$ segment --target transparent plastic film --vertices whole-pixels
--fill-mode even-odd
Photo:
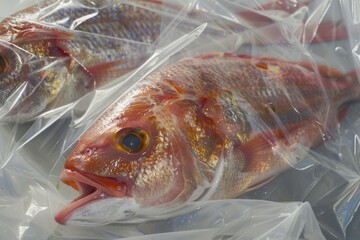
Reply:
[[[256,25],[251,21],[260,22],[251,18],[249,23],[243,20],[243,16],[250,15],[257,20],[262,13],[235,4],[223,7],[224,15],[214,15],[211,2],[203,5],[199,3],[194,9],[180,5],[165,3],[137,1],[130,3],[118,3],[111,1],[106,1],[97,4],[86,1],[47,1],[28,8],[3,20],[3,39],[9,45],[2,52],[3,78],[12,84],[2,86],[7,91],[3,95],[3,105],[7,99],[6,107],[2,108],[3,121],[17,121],[22,122],[34,120],[39,114],[66,104],[75,100],[96,88],[108,83],[115,75],[120,76],[141,65],[153,51],[153,45],[154,41],[164,42],[165,37],[158,38],[161,33],[161,28],[177,27],[178,34],[183,34],[194,28],[195,24],[200,24],[205,21],[210,23],[206,34],[208,38],[240,32],[247,28],[269,26],[266,33],[280,31],[271,17],[265,17],[264,23]],[[24,62],[12,57],[18,48],[28,54],[50,58],[40,65],[38,61]],[[129,10],[128,16],[122,21],[127,22],[132,20],[136,14],[143,14],[145,19],[135,22],[133,26],[141,26],[132,32],[128,30],[132,25],[120,25],[116,18],[116,14],[120,15]],[[286,12],[299,24],[298,28],[304,28],[300,18],[307,13],[298,14],[296,8]],[[324,11],[329,4],[324,1],[304,26],[316,24],[313,15],[318,12]],[[14,68],[18,60],[21,67],[16,74],[9,74],[6,68]],[[316,32],[306,28],[306,35],[314,36]],[[104,24],[99,24],[107,13],[109,20]],[[57,79],[76,78],[65,82]],[[76,89],[76,95],[66,88]],[[74,82],[81,85],[65,84],[69,82]],[[172,36],[167,31],[161,35]],[[180,17],[176,11],[180,11],[184,15]],[[42,65],[50,65],[49,61],[53,65],[46,68]],[[44,95],[41,99],[33,95]],[[28,106],[31,101],[37,102],[31,104],[32,108]],[[132,45],[127,41],[136,41]],[[305,36],[308,42],[311,37]],[[114,31],[118,27],[122,31]],[[64,19],[64,14],[70,16]],[[237,10],[228,10],[232,7]],[[144,26],[142,21],[148,24]],[[63,69],[59,73],[58,68]],[[61,95],[65,92],[66,96]]]
[[[116,77],[126,74],[143,63],[154,51],[153,44],[160,33],[161,27],[161,16],[153,11],[135,4],[105,2],[99,6],[92,6],[90,1],[46,1],[23,10],[3,20],[2,40],[8,45],[2,48],[2,76],[4,80],[2,105],[6,102],[11,108],[6,107],[2,109],[4,121],[14,121],[23,122],[32,120],[42,113],[74,101],[96,88],[106,84]],[[125,16],[124,22],[130,22],[136,15],[142,13],[145,19],[140,19],[147,24],[142,28],[142,23],[133,23],[140,25],[139,31],[129,31],[127,24],[120,25],[112,14]],[[24,61],[18,54],[19,49],[35,58],[35,61]],[[100,19],[104,18],[108,18],[104,25],[98,25]],[[35,99],[40,95],[44,95],[43,99]],[[160,4],[149,4],[155,7]],[[69,81],[59,80],[65,78]],[[16,69],[16,74],[11,70]],[[68,89],[74,89],[75,93]],[[29,103],[33,108],[28,107]],[[125,11],[129,15],[124,15]]]
[[[167,218],[166,220],[160,219],[150,221],[135,225],[111,225],[103,226],[107,233],[112,235],[116,235],[120,232],[133,236],[128,239],[169,239],[171,238],[180,239],[187,237],[198,239],[210,238],[208,239],[224,238],[237,239],[241,238],[262,239],[266,236],[276,238],[281,231],[283,239],[290,238],[296,239],[300,238],[311,239],[323,239],[310,207],[308,204],[290,203],[278,203],[259,201],[234,200],[231,202],[225,201],[199,202],[195,203],[186,213]],[[86,236],[82,231],[83,227],[76,227],[68,226],[66,232],[63,232],[63,238],[70,237],[76,239],[81,237],[96,238],[102,238],[98,231],[94,231],[93,228],[86,228]],[[65,226],[60,226],[58,231],[62,230]],[[136,235],[140,231],[143,236]],[[243,216],[239,218],[238,213]],[[224,220],[219,222],[219,218]],[[281,216],[277,213],[282,212]],[[274,222],[274,216],[277,216]]]
[[[185,1],[114,1],[61,0],[57,1],[21,1],[0,24],[0,87],[0,98],[3,102],[0,109],[0,180],[0,227],[9,239],[19,239],[174,239],[356,239],[359,201],[358,184],[359,175],[358,148],[360,83],[358,77],[356,3],[349,1],[286,0],[242,1],[189,0]]]

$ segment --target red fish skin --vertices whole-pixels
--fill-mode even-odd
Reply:
[[[42,30],[52,29],[55,27],[71,30],[75,30],[120,38],[129,38],[136,41],[151,42],[155,41],[159,34],[160,15],[145,8],[160,10],[162,6],[158,4],[147,1],[139,0],[135,0],[128,4],[100,2],[96,3],[78,0],[48,0],[29,7],[18,12],[3,20],[0,25],[0,39],[10,41],[16,38],[18,34],[24,31],[37,29]],[[144,24],[146,32],[142,29],[131,26],[130,22],[138,22],[139,25]],[[138,38],[127,37],[130,31],[139,31]],[[119,21],[119,16],[124,17]],[[82,19],[81,23],[78,19]],[[143,7],[136,7],[138,5]]]
[[[170,141],[177,141],[172,136],[168,136],[165,129],[160,126],[156,126],[156,119],[149,115],[146,119],[139,119],[141,114],[146,114],[152,106],[145,101],[140,106],[136,104],[129,111],[130,116],[123,119],[113,119],[113,122],[103,118],[102,125],[98,125],[93,133],[89,132],[79,146],[78,151],[72,153],[72,157],[67,160],[65,164],[65,168],[75,172],[82,168],[80,172],[117,180],[119,183],[126,184],[128,191],[131,192],[131,196],[137,195],[139,200],[143,202],[148,202],[149,205],[156,205],[170,202],[174,197],[179,195],[183,189],[184,181],[178,173],[181,167],[177,161],[172,161],[166,157],[170,151],[178,159],[182,159],[186,161],[191,158],[184,152],[173,147]],[[129,127],[133,128],[138,126],[147,131],[153,140],[149,143],[148,150],[144,153],[130,155],[124,152],[119,151],[113,144],[113,134],[120,129],[116,126],[121,122],[124,130]],[[166,173],[162,182],[157,182],[158,179],[149,177],[144,182],[136,183],[136,176],[147,168],[152,168],[153,164],[157,164],[157,171]],[[100,130],[102,133],[100,137],[95,133]],[[142,187],[130,187],[128,186],[141,185]],[[159,199],[159,190],[160,188],[162,193]],[[159,149],[158,144],[164,146]],[[140,157],[143,161],[137,161]],[[178,142],[179,146],[184,143]],[[102,161],[108,158],[107,162]],[[117,160],[121,158],[123,162]],[[93,162],[90,164],[85,164],[88,162]],[[114,164],[119,167],[114,168]],[[117,159],[112,157],[116,155]],[[174,183],[169,185],[168,182]],[[163,162],[166,161],[166,166]]]
[[[96,88],[100,87],[140,66],[153,53],[155,46],[126,43],[122,40],[106,37],[116,37],[153,43],[159,35],[160,27],[160,15],[152,11],[136,6],[137,2],[146,7],[159,8],[159,4],[152,4],[145,1],[133,1],[135,5],[125,4],[105,5],[106,7],[98,9],[93,6],[82,5],[80,1],[63,1],[61,5],[58,1],[46,1],[21,11],[2,21],[0,25],[0,57],[8,63],[6,71],[0,72],[0,77],[5,80],[0,84],[1,95],[0,100],[0,105],[4,104],[8,99],[22,84],[26,83],[26,90],[20,99],[26,99],[16,103],[2,120],[22,122],[31,121],[44,111],[71,103]],[[97,15],[83,22],[74,29],[73,22],[87,14],[91,14],[95,10],[99,11]],[[123,23],[114,22],[108,12],[121,14],[127,9]],[[134,24],[142,26],[133,29],[126,21],[145,21],[145,24]],[[118,31],[112,31],[110,27],[119,27]],[[63,18],[69,18],[69,22],[62,23]]]
[[[307,150],[322,141],[322,136],[336,119],[337,109],[348,101],[360,98],[360,87],[354,75],[347,75],[323,66],[313,69],[311,64],[290,62],[268,58],[253,57],[224,53],[214,53],[185,59],[154,72],[143,80],[134,88],[115,102],[90,128],[79,140],[78,144],[65,162],[65,171],[76,172],[96,176],[99,182],[103,177],[106,188],[105,179],[115,179],[126,187],[140,206],[177,205],[200,198],[202,193],[196,191],[216,181],[211,199],[235,198],[248,189],[276,175],[303,157]],[[118,131],[127,133],[128,129],[140,129],[148,134],[148,144],[137,153],[129,153],[118,147]],[[66,178],[67,184],[72,185],[77,182],[76,178]],[[68,218],[75,209],[67,209]],[[300,147],[306,151],[297,151]]]
[[[100,79],[92,79],[96,82],[83,84],[99,87],[115,77],[131,71],[135,67],[141,65],[149,54],[145,53],[138,63],[134,63],[134,59],[129,59],[130,66],[126,66],[123,58],[118,62],[103,58],[109,54],[104,54],[93,59],[87,57],[95,54],[87,49],[88,45],[79,48],[79,42],[90,43],[87,39],[76,39],[76,34],[65,30],[75,30],[107,36],[111,36],[130,39],[144,42],[153,43],[159,35],[161,18],[159,14],[140,8],[135,8],[136,4],[154,9],[163,9],[170,11],[181,10],[174,6],[162,5],[161,1],[133,1],[134,6],[117,4],[111,6],[99,4],[98,9],[86,1],[64,1],[60,3],[54,0],[44,2],[21,11],[2,21],[0,25],[0,39],[39,57],[69,57],[74,59],[84,66],[84,71],[97,70],[89,73],[94,76],[110,75]],[[300,7],[305,6],[310,1],[301,1],[295,3],[286,0],[273,2],[258,7],[258,9],[271,10],[280,10],[291,13],[295,11]],[[335,40],[330,37],[342,38],[346,37],[346,31],[342,31],[342,27],[329,24],[320,24],[318,41]],[[22,75],[10,81],[12,85],[7,89],[15,89],[28,78],[26,70]],[[115,11],[120,15],[124,10],[128,11],[124,24],[111,25],[117,22],[110,13]],[[139,21],[140,26],[151,22],[150,26],[144,26],[145,29],[132,29],[130,22]],[[96,9],[98,11],[97,15],[85,20],[80,24],[74,24],[78,18],[93,14]],[[258,24],[261,15],[251,11],[239,14],[249,13],[256,15]],[[104,61],[109,61],[117,64],[108,64],[95,66]],[[9,62],[16,60],[0,52],[1,56],[7,57]],[[122,48],[117,45],[109,49],[116,48],[119,53],[123,52]],[[195,15],[201,16],[208,13],[194,11]],[[104,51],[109,51],[101,45],[97,47]],[[64,23],[64,15],[70,19]],[[272,20],[267,18],[266,24],[270,24]],[[110,26],[119,30],[111,31]],[[0,97],[6,99],[10,94]],[[279,42],[287,41],[279,38]],[[72,97],[67,102],[73,102]],[[87,93],[94,88],[89,88]],[[264,44],[263,41],[256,44]],[[84,92],[80,88],[78,92]],[[104,74],[111,71],[111,74]],[[0,104],[5,103],[1,100]],[[10,93],[14,92],[5,90]],[[273,31],[277,31],[276,27]],[[35,100],[40,102],[43,100]]]

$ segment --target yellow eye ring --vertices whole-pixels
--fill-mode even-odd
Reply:
[[[129,128],[125,128],[127,129],[122,129],[114,133],[113,138],[113,142],[115,146],[118,150],[133,154],[139,152],[143,150],[148,146],[149,138],[149,134],[145,131],[141,129]]]

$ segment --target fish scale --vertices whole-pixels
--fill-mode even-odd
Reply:
[[[32,120],[45,111],[73,102],[93,90],[129,72],[142,64],[152,55],[155,50],[154,42],[160,33],[161,19],[161,13],[166,7],[159,4],[146,1],[133,1],[129,3],[123,3],[108,1],[98,2],[95,6],[89,1],[67,1],[46,1],[23,10],[2,21],[0,25],[0,55],[3,65],[0,72],[1,81],[0,86],[0,106],[2,106],[19,87],[25,83],[26,89],[20,97],[20,101],[11,104],[13,107],[3,115],[2,120],[22,122]]]
[[[234,99],[240,99],[243,101],[235,101],[237,106],[232,106],[225,101],[217,101],[223,110],[236,109],[242,109],[247,115],[247,119],[242,119],[248,122],[246,125],[251,125],[251,130],[248,134],[252,132],[258,134],[267,129],[274,130],[281,128],[286,131],[288,126],[306,121],[321,122],[320,130],[317,123],[308,123],[318,136],[322,130],[327,127],[327,114],[330,107],[338,107],[352,98],[359,98],[359,86],[354,81],[355,90],[349,87],[341,89],[331,89],[325,93],[321,85],[330,81],[336,82],[336,79],[322,79],[327,76],[321,76],[317,79],[317,74],[308,70],[292,68],[286,69],[288,64],[284,63],[285,67],[285,77],[278,74],[274,77],[269,74],[270,70],[256,69],[256,58],[249,60],[250,64],[242,63],[235,58],[223,59],[214,57],[206,63],[202,60],[198,61],[189,61],[188,65],[194,65],[201,64],[204,68],[198,71],[207,71],[212,77],[210,81],[206,78],[198,79],[192,78],[193,82],[211,81],[222,82],[214,89],[224,89],[231,92]],[[242,191],[254,183],[254,179],[260,179],[256,174],[248,173],[246,175],[247,181],[243,181],[243,176],[234,177],[230,174],[231,178],[224,177],[220,183],[217,191],[213,198],[235,197]],[[271,168],[272,163],[281,162],[277,165],[284,165],[281,157],[267,150],[264,157],[256,166],[263,175],[261,178],[263,180],[270,176]],[[239,169],[243,165],[239,163],[241,156],[235,148],[236,156],[233,152],[229,152],[225,160],[225,166],[223,175],[227,175],[235,169]],[[302,134],[310,131],[300,128],[294,133],[287,133],[286,138],[292,138],[299,139]],[[224,78],[220,81],[221,75],[229,71],[236,72],[241,80],[237,80],[233,78]],[[317,141],[313,135],[308,143],[302,140],[302,144],[306,147],[310,147]],[[270,102],[277,110],[267,111],[263,111],[263,106]],[[213,94],[207,87],[202,89],[198,94],[207,96]],[[244,137],[242,132],[240,142],[246,145],[243,139],[251,141],[251,138]],[[273,89],[273,95],[262,94],[269,89]],[[234,63],[238,68],[228,68]],[[307,75],[301,74],[297,70],[305,71]],[[228,186],[234,186],[234,181],[240,184],[232,188]],[[228,116],[225,114],[220,114],[221,119]],[[255,86],[249,90],[247,87],[251,85]],[[244,108],[245,101],[249,108]],[[338,97],[337,102],[331,101]],[[290,98],[294,95],[299,98]],[[307,94],[306,98],[300,97]],[[249,70],[252,74],[246,74]],[[259,150],[260,153],[266,150]],[[336,111],[332,116],[336,116]],[[276,116],[278,121],[274,121]],[[198,75],[205,76],[203,73]],[[330,100],[321,100],[325,98]],[[284,141],[279,139],[275,141]],[[271,83],[275,80],[275,84]],[[226,119],[231,121],[234,119]]]
[[[264,70],[258,69],[254,64],[250,67],[242,66],[230,59],[217,63],[214,58],[212,62],[209,61],[207,66],[201,61],[198,62],[204,67],[198,70],[200,73],[195,74],[188,73],[191,76],[198,75],[203,81],[199,81],[196,77],[190,77],[184,80],[185,84],[182,82],[175,82],[183,89],[190,89],[190,86],[198,90],[196,94],[202,93],[206,96],[213,93],[210,89],[222,89],[226,91],[230,91],[235,99],[239,99],[238,103],[241,104],[244,100],[259,112],[259,109],[266,110],[266,104],[271,103],[277,109],[280,119],[283,108],[286,113],[284,116],[289,116],[289,110],[295,107],[300,111],[306,112],[314,110],[314,103],[327,102],[319,99],[327,99],[327,94],[322,90],[321,83],[309,89],[305,89],[312,86],[304,86],[303,79],[290,77],[289,84],[274,79],[281,88],[272,85],[272,78],[279,76],[263,76]],[[191,62],[184,63],[185,68],[190,68],[187,66],[194,65],[195,70],[198,63],[194,60]],[[232,72],[228,77],[223,77],[224,73]],[[286,96],[286,92],[291,92],[291,99]],[[264,118],[270,118],[269,113],[265,112]],[[218,72],[213,71],[209,72],[207,69],[218,69]],[[300,72],[294,72],[294,75],[302,76]],[[272,91],[274,93],[270,95],[262,93]],[[316,79],[316,74],[311,71],[311,75]],[[221,67],[214,68],[218,63]],[[241,76],[242,80],[235,80]],[[316,101],[309,102],[314,98]],[[285,91],[281,89],[284,85]],[[236,77],[234,73],[239,73]],[[211,77],[211,81],[206,81]],[[302,100],[306,98],[307,102]],[[207,74],[202,73],[204,70]],[[287,124],[286,120],[283,124]],[[309,95],[313,98],[308,98]],[[298,97],[293,98],[294,95]],[[246,74],[250,71],[250,74]]]
[[[153,42],[159,35],[161,21],[160,14],[148,9],[163,10],[170,12],[175,11],[160,4],[140,0],[127,3],[121,3],[109,2],[100,7],[89,6],[82,4],[78,1],[69,0],[63,1],[59,5],[57,0],[50,0],[21,11],[2,21],[1,32],[8,32],[9,33],[0,35],[0,39],[5,39],[10,40],[9,35],[15,30],[12,34],[16,34],[16,29],[28,28],[29,25],[46,23],[49,24],[54,24],[58,27],[63,27],[72,30],[77,30],[102,35],[130,39],[142,42]],[[135,34],[132,39],[131,33]],[[130,28],[130,24],[134,24]]]
[[[99,191],[106,197],[124,196],[134,199],[140,207],[165,206],[178,206],[190,200],[200,199],[205,196],[213,199],[234,198],[246,191],[260,186],[304,157],[308,149],[323,142],[323,134],[332,129],[337,121],[337,110],[347,102],[360,97],[360,87],[354,73],[344,74],[320,65],[314,69],[310,64],[303,62],[289,62],[282,60],[223,53],[212,53],[182,60],[151,73],[118,100],[84,133],[66,161],[61,178],[72,187],[78,182],[85,181],[91,188],[93,180],[103,184]],[[116,140],[118,131],[128,134],[129,129],[136,129],[145,135],[144,147],[130,153],[116,146],[124,144]],[[70,219],[73,212],[77,210],[84,201],[77,200],[69,205],[57,215],[56,220],[60,223],[64,223]],[[132,169],[130,179],[126,170],[115,167],[119,165],[126,165],[138,163],[138,169]],[[120,185],[121,192],[112,190],[112,186],[106,185],[110,178]],[[109,167],[108,162],[114,163],[112,171],[107,174],[103,166]],[[88,148],[95,149],[93,155],[89,156],[82,153]],[[99,198],[98,192],[86,197],[87,201]],[[88,180],[78,177],[83,175],[92,177]],[[160,136],[168,136],[162,141]],[[119,176],[113,176],[114,172],[118,172]],[[124,183],[127,190],[123,190]]]
[[[97,14],[71,29],[73,30],[77,30],[121,38],[131,39],[135,41],[152,43],[159,35],[160,31],[160,22],[161,20],[159,15],[150,11],[135,7],[132,5],[118,4],[114,6],[114,5],[92,10],[97,12]],[[74,9],[71,8],[71,13],[76,13],[76,15],[70,18],[77,20],[81,15],[82,19],[87,13],[78,12]],[[54,16],[48,16],[43,19],[47,22],[53,21]],[[70,27],[69,24],[74,21],[70,20],[68,25],[65,27]],[[89,15],[93,15],[92,11]],[[63,16],[67,16],[65,12]]]
[[[75,0],[51,0],[42,2],[12,15],[1,22],[0,27],[0,40],[9,43],[14,44],[26,51],[29,56],[22,60],[23,66],[34,64],[33,58],[61,58],[66,57],[70,58],[69,64],[58,64],[58,68],[50,66],[48,76],[56,77],[56,73],[61,67],[73,66],[75,61],[83,71],[88,72],[87,76],[82,73],[84,83],[74,84],[66,82],[59,84],[60,80],[56,79],[33,79],[32,82],[38,82],[40,90],[28,89],[25,95],[18,98],[28,102],[10,103],[14,108],[2,115],[2,120],[22,122],[34,120],[41,113],[74,101],[89,92],[130,71],[144,63],[155,50],[155,46],[163,26],[173,23],[183,7],[154,0],[150,1],[99,1]],[[188,33],[205,21],[215,23],[209,24],[203,36],[215,37],[228,35],[228,29],[239,28],[232,23],[201,10],[193,10],[184,20],[176,31],[178,33]],[[12,69],[5,73],[0,73],[2,79],[10,78],[9,84],[0,89],[0,106],[23,84],[28,82],[30,72],[20,69],[15,77],[7,75]],[[76,79],[73,71],[69,71],[68,75],[60,75],[66,79]],[[7,57],[8,62],[15,61],[9,54],[0,52],[0,57]],[[63,93],[67,91],[71,92],[68,94],[56,96],[46,93]],[[56,84],[41,86],[41,82],[52,82]],[[272,23],[271,18],[264,22]],[[37,103],[50,103],[39,106]],[[59,86],[65,89],[54,89]],[[34,92],[39,96],[31,96]],[[23,112],[26,108],[26,118]],[[230,26],[223,28],[224,24]],[[40,66],[40,70],[46,66]],[[134,41],[135,45],[129,43]],[[51,90],[45,88],[49,86]]]

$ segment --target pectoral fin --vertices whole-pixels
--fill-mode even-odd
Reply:
[[[308,149],[317,145],[322,141],[323,128],[314,121],[308,121],[281,128],[278,128],[272,131],[264,132],[251,137],[249,141],[234,147],[234,151],[237,151],[239,155],[243,155],[246,162],[243,172],[262,172],[267,171],[272,168],[276,168],[276,165],[283,165],[291,162],[292,165],[294,160],[299,160],[298,147]],[[305,157],[301,154],[300,158]],[[301,151],[302,154],[305,151]]]

